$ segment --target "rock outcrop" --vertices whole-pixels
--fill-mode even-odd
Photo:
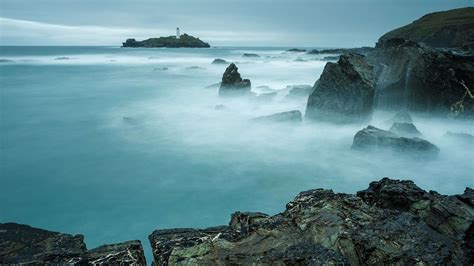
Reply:
[[[101,246],[88,251],[84,242],[84,236],[80,235],[74,236],[31,227],[31,226],[12,223],[4,223],[0,225],[0,264],[28,264],[43,265],[47,264],[64,265],[69,264],[92,265],[146,265],[146,261],[141,243],[137,240],[116,244]]]
[[[306,118],[314,120],[325,121],[340,123],[355,123],[367,121],[372,116],[374,93],[374,86],[372,66],[368,64],[363,55],[350,53],[342,55],[337,63],[327,63],[321,76],[308,100],[306,112]]]
[[[358,48],[344,48],[326,49],[320,50],[314,49],[307,52],[309,54],[337,54],[352,53],[356,53],[360,54],[365,55],[372,51],[375,48],[371,47],[360,47]]]
[[[354,138],[352,148],[356,150],[363,150],[367,151],[380,150],[386,150],[407,153],[407,155],[411,154],[422,155],[436,155],[440,149],[433,144],[423,139],[415,137],[413,138],[402,137],[390,131],[383,130],[369,125],[368,127],[357,132]]]
[[[223,75],[219,90],[219,96],[235,96],[248,95],[251,90],[251,83],[249,79],[242,79],[237,67],[237,66],[233,63],[228,66]]]
[[[465,8],[455,9],[446,11],[431,13],[424,16],[408,25],[394,30],[387,33],[380,38],[378,42],[384,42],[390,39],[397,38],[401,38],[421,43],[431,47],[440,48],[455,48],[465,50],[474,50],[474,7],[467,7]]]
[[[230,62],[225,61],[227,60],[221,59],[217,58],[219,59],[214,59],[212,62],[212,64],[227,64]]]
[[[122,45],[122,47],[137,48],[152,48],[156,47],[177,48],[185,47],[192,48],[209,48],[210,46],[209,44],[197,38],[190,35],[184,34],[179,37],[181,38],[176,38],[176,36],[163,37],[155,38],[151,38],[141,41],[137,41],[134,39],[127,39]]]
[[[331,190],[317,189],[301,192],[294,200],[287,204],[285,212],[272,216],[262,213],[235,212],[232,216],[229,225],[200,229],[182,229],[156,230],[149,236],[156,265],[219,265],[248,265],[252,264],[281,265],[425,265],[467,265],[473,262],[473,245],[472,241],[474,216],[473,201],[474,193],[468,188],[464,194],[455,196],[444,196],[432,191],[426,192],[410,181],[402,181],[385,178],[370,184],[369,188],[354,195],[335,193]]]
[[[271,115],[254,118],[250,121],[257,122],[301,122],[302,120],[302,115],[300,111],[298,110],[294,110],[292,111],[276,113]]]
[[[439,51],[422,46],[414,42],[402,39],[390,39],[379,45],[367,58],[374,65],[375,81],[375,106],[380,109],[393,110],[406,110],[462,118],[474,117],[474,55],[464,55],[443,51]]]

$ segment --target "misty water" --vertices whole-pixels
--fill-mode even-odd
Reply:
[[[147,235],[155,229],[182,227],[204,227],[228,223],[230,214],[235,211],[259,211],[273,214],[283,211],[285,204],[301,191],[316,188],[330,188],[338,192],[352,193],[367,187],[369,182],[387,176],[400,179],[411,179],[424,189],[449,194],[461,193],[466,186],[474,186],[473,145],[449,140],[442,136],[448,131],[474,134],[473,122],[436,119],[414,114],[414,122],[425,138],[438,146],[441,151],[438,157],[430,160],[411,156],[354,152],[350,148],[354,134],[368,124],[344,126],[318,123],[264,124],[249,122],[252,117],[296,109],[305,112],[306,98],[288,99],[286,85],[304,84],[313,85],[320,75],[326,62],[319,59],[328,55],[312,55],[284,52],[285,48],[140,49],[126,49],[114,47],[0,47],[0,102],[1,106],[0,139],[1,166],[0,191],[0,222],[12,221],[50,230],[84,235],[88,247],[134,239],[141,239],[151,261]],[[274,101],[257,101],[238,99],[222,99],[217,96],[217,87],[205,88],[219,82],[227,65],[210,64],[216,57],[237,63],[242,77],[251,79],[254,93],[270,92],[266,86],[279,91]],[[386,129],[391,126],[384,123],[394,113],[377,111],[371,124]],[[257,53],[259,58],[243,58],[242,53]],[[221,104],[227,108],[216,109]]]

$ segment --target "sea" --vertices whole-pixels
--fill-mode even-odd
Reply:
[[[16,47],[2,46],[0,50],[0,222],[14,222],[71,234],[84,234],[88,248],[135,239],[141,240],[146,251],[148,263],[153,259],[147,236],[157,229],[188,227],[198,228],[226,224],[234,211],[259,211],[274,215],[285,210],[286,203],[292,200],[299,192],[316,188],[324,188],[343,193],[352,193],[367,188],[370,182],[385,177],[414,180],[421,188],[447,194],[461,194],[467,186],[474,187],[474,145],[449,140],[444,135],[447,131],[474,134],[473,121],[460,121],[413,114],[414,123],[426,138],[441,149],[439,157],[428,159],[403,155],[355,152],[351,147],[355,133],[369,124],[339,125],[324,123],[257,123],[250,120],[255,117],[293,110],[305,112],[307,100],[305,96],[288,97],[292,85],[314,85],[328,62],[324,54],[314,55],[286,51],[289,47],[215,47],[207,49],[179,48],[61,47]],[[218,85],[228,64],[212,64],[216,58],[236,63],[242,76],[251,80],[253,92],[257,95],[273,93],[270,97],[240,98],[222,98],[218,96]],[[386,121],[395,113],[377,110],[370,124],[386,129],[390,127]],[[245,53],[256,53],[259,57],[243,57]]]

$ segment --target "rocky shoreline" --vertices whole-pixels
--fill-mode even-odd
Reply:
[[[287,265],[331,265],[335,264],[350,265],[370,264],[405,265],[431,265],[435,264],[452,265],[472,265],[474,261],[474,190],[467,187],[463,194],[448,196],[432,191],[424,191],[411,181],[385,178],[370,184],[368,188],[354,194],[337,193],[327,189],[315,189],[302,192],[286,205],[285,211],[272,216],[257,212],[235,212],[231,217],[229,224],[205,229],[190,228],[157,230],[149,235],[155,265],[226,265],[230,264]],[[14,223],[0,224],[0,264],[20,264],[145,265],[146,261],[141,243],[136,240],[87,250],[81,234],[75,236],[53,232]]]

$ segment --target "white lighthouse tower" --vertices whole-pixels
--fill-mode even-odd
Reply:
[[[176,39],[179,39],[180,37],[180,30],[178,26],[176,29]]]

